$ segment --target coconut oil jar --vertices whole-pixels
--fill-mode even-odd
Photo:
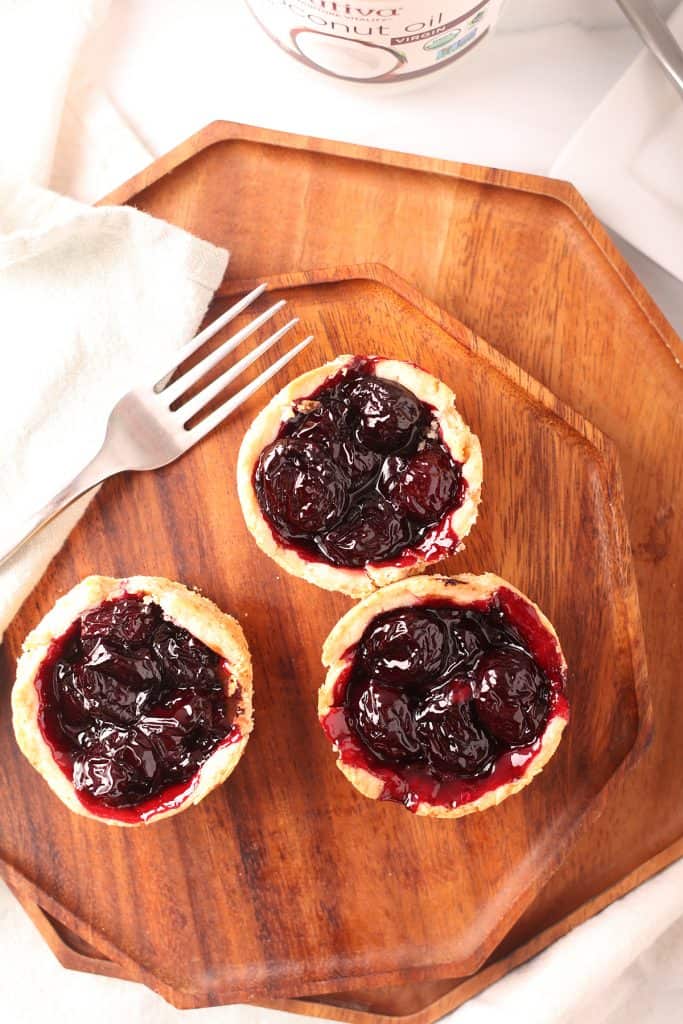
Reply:
[[[248,6],[267,33],[285,50],[300,61],[326,74],[350,81],[373,83],[395,83],[431,73],[468,53],[486,37],[498,18],[504,0],[409,0],[393,5],[383,3],[343,2],[339,0],[247,0]]]

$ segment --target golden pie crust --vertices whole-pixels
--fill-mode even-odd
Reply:
[[[505,579],[491,573],[481,575],[461,574],[452,578],[430,575],[400,581],[373,594],[352,607],[337,623],[323,645],[322,660],[328,671],[318,696],[318,714],[321,724],[334,704],[336,682],[348,666],[349,650],[358,643],[369,624],[380,614],[423,602],[427,599],[446,600],[454,604],[467,607],[474,602],[490,598],[501,588],[511,591],[528,603],[535,611],[541,623],[554,639],[566,673],[566,664],[555,629],[537,605]],[[456,818],[497,805],[529,784],[543,769],[557,749],[568,720],[565,714],[557,713],[549,718],[541,738],[540,748],[519,778],[484,793],[480,798],[454,808],[421,801],[412,811],[419,815],[443,818]],[[345,763],[339,751],[336,765],[357,790],[370,799],[379,799],[384,789],[384,782],[370,770]]]
[[[444,383],[415,365],[402,361],[372,357],[374,375],[403,385],[419,399],[434,408],[443,441],[455,461],[462,463],[462,474],[468,485],[463,503],[440,522],[443,529],[449,521],[449,528],[459,539],[458,549],[446,549],[443,554],[417,560],[409,566],[386,566],[369,564],[362,568],[344,568],[303,558],[292,548],[280,543],[261,510],[253,484],[254,472],[263,449],[275,440],[283,423],[297,413],[297,403],[306,399],[328,380],[353,364],[358,356],[344,355],[296,378],[280,391],[257,416],[245,434],[239,453],[237,472],[238,493],[246,524],[260,549],[288,572],[328,590],[343,592],[354,598],[364,597],[393,582],[421,572],[426,566],[449,556],[462,547],[462,542],[476,521],[481,495],[483,468],[480,442],[464,422],[455,405],[455,395]]]
[[[20,750],[66,806],[75,813],[109,824],[132,827],[159,821],[198,803],[231,774],[242,755],[252,729],[252,670],[250,653],[242,628],[236,620],[219,609],[212,601],[179,583],[159,577],[135,576],[123,579],[93,575],[86,578],[60,598],[24,641],[12,694],[13,727]],[[237,742],[218,747],[203,764],[195,777],[195,784],[182,801],[173,807],[154,814],[146,821],[133,822],[90,812],[80,800],[71,781],[57,765],[38,724],[39,705],[36,678],[53,640],[62,637],[77,618],[105,601],[127,594],[144,594],[160,606],[166,618],[183,627],[223,658],[230,668],[227,697],[240,690],[240,701],[234,721],[241,733]]]

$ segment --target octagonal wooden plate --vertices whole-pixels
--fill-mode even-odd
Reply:
[[[481,517],[462,554],[445,564],[448,571],[496,571],[528,592],[555,622],[568,658],[573,719],[556,756],[535,784],[497,809],[455,822],[416,819],[400,807],[367,801],[342,778],[314,714],[322,640],[350,601],[287,576],[256,549],[243,524],[234,484],[236,453],[244,430],[275,384],[179,462],[155,473],[123,475],[106,485],[9,630],[1,671],[5,701],[21,639],[60,594],[86,573],[160,573],[198,587],[243,622],[255,658],[256,730],[235,776],[194,810],[145,830],[121,831],[74,817],[55,799],[17,751],[6,715],[0,726],[0,854],[6,874],[60,923],[180,1007],[468,974],[479,967],[559,864],[579,824],[600,807],[599,795],[618,766],[641,751],[649,730],[642,639],[616,460],[612,446],[601,434],[469,331],[382,267],[292,275],[273,282],[274,295],[289,299],[280,321],[296,313],[316,341],[294,364],[299,373],[345,350],[410,358],[445,380],[456,391],[462,414],[481,438],[486,466]],[[219,297],[209,315],[226,305]]]

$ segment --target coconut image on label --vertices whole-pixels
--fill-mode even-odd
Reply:
[[[403,54],[389,47],[369,42],[331,35],[317,30],[298,28],[291,31],[292,42],[303,58],[320,69],[342,78],[364,80],[376,78],[384,78],[395,73],[406,60]]]

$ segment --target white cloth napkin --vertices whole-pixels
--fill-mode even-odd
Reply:
[[[649,51],[644,50],[606,96],[560,154],[551,171],[553,176],[570,179],[574,183],[598,215],[632,244],[683,282],[683,105],[679,94]],[[683,2],[670,18],[669,25],[676,39],[683,44]]]
[[[636,180],[645,188],[651,190],[660,201],[674,208],[679,229],[679,253],[683,246],[683,102],[679,102],[676,109],[665,114],[661,121],[661,127],[648,138],[641,150],[636,156],[633,165],[633,173]],[[679,11],[681,27],[680,36],[683,42],[683,7]]]
[[[671,897],[683,890],[683,861],[679,861],[665,871],[569,933],[531,961],[512,972],[453,1014],[451,1024],[499,1024],[501,1020],[531,1024],[638,1024],[651,1020],[661,1024],[679,1024],[683,1018],[683,922],[679,901]],[[647,1013],[654,981],[662,1011],[651,1018]]]

